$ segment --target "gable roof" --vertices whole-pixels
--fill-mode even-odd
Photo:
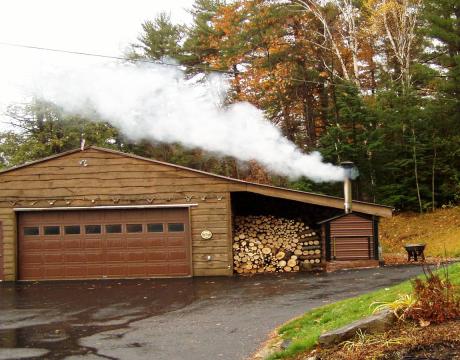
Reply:
[[[333,221],[346,216],[353,215],[351,214],[356,215],[363,218],[367,218],[358,213],[351,212],[349,213],[344,213],[328,218],[321,221],[317,222],[317,224],[321,224]]]
[[[4,174],[40,163],[91,149],[102,152],[110,153],[143,161],[187,171],[225,180],[237,186],[234,191],[245,191],[254,193],[312,204],[340,209],[344,208],[343,198],[320,194],[290,189],[240,180],[178,165],[160,161],[132,154],[110,149],[94,146],[88,146],[82,150],[80,148],[64,152],[20,165],[0,171],[0,176]],[[353,201],[353,210],[375,216],[392,217],[392,207],[372,203],[359,201]]]

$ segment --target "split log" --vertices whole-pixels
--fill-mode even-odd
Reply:
[[[310,225],[300,221],[270,216],[258,216],[234,217],[234,245],[232,243],[234,268],[238,274],[251,274],[265,272],[287,272],[304,270],[307,263],[310,268],[312,264],[317,264],[321,262],[321,251],[320,240],[317,234]]]

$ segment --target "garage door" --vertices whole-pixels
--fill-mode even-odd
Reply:
[[[184,276],[191,275],[190,250],[190,233],[188,209],[184,208],[165,209],[97,210],[74,211],[72,210],[60,211],[27,212],[19,214],[18,226],[19,248],[19,279],[24,280],[57,279],[83,279],[166,276]]]
[[[372,259],[373,255],[372,242],[370,237],[366,236],[341,236],[332,238],[333,244],[333,260],[359,260]]]

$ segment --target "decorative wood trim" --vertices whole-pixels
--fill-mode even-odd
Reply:
[[[163,208],[167,208],[184,207],[188,208],[198,206],[198,204],[195,203],[191,204],[173,204],[151,205],[126,205],[104,206],[91,206],[85,207],[87,206],[76,207],[78,206],[72,207],[60,207],[38,208],[16,208],[12,209],[16,212],[44,211],[48,211],[79,210],[92,210],[129,209],[138,209]]]

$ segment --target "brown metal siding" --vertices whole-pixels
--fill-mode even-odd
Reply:
[[[31,212],[19,214],[19,279],[24,280],[57,279],[91,279],[117,277],[191,276],[190,230],[188,209],[180,208],[165,209],[117,210],[57,211]],[[85,234],[85,225],[101,225],[101,234]],[[148,223],[163,224],[163,232],[147,232]],[[45,235],[45,228],[49,226],[59,226],[60,235]],[[168,224],[174,223],[184,224],[184,231],[174,232],[168,230]],[[65,226],[80,226],[80,234],[64,234]],[[108,233],[104,225],[118,225],[122,225],[120,233]],[[130,233],[127,229],[128,224],[142,224],[142,231]],[[39,235],[26,235],[25,228],[39,229]]]
[[[352,213],[350,214],[331,221],[330,226],[330,235],[333,259],[337,260],[374,259],[373,220],[365,218]]]

